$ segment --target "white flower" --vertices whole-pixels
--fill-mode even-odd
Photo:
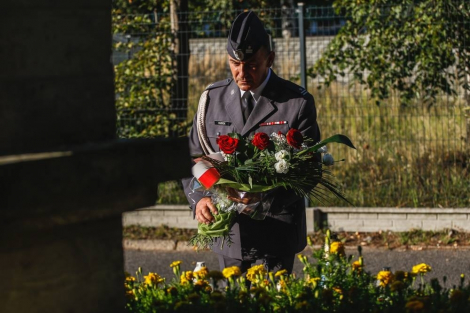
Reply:
[[[317,150],[317,152],[322,153],[327,153],[328,151],[326,146],[323,146]]]
[[[327,153],[325,153],[322,160],[323,164],[328,166],[333,165],[335,161],[334,160],[333,156],[331,154]]]
[[[277,173],[282,173],[284,174],[288,172],[289,168],[289,164],[285,159],[284,161],[283,159],[278,162],[274,164],[275,169]]]
[[[282,144],[287,142],[285,135],[284,135],[281,133],[277,133],[273,132],[270,136],[271,140],[276,143],[278,144]]]
[[[288,151],[284,150],[281,150],[276,153],[275,152],[275,157],[277,161],[285,160],[289,160],[290,159],[290,155]]]

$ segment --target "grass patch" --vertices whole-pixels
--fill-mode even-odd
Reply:
[[[410,246],[431,247],[445,247],[470,246],[470,233],[466,232],[461,232],[454,230],[430,231],[426,231],[415,229],[405,232],[380,231],[376,232],[341,232],[335,233],[336,238],[346,246],[367,246],[372,247],[393,249],[400,248],[406,248]],[[325,235],[323,231],[318,231],[309,235],[310,239],[313,244],[322,245],[324,240]]]
[[[458,97],[439,96],[433,105],[417,101],[405,105],[395,96],[381,102],[380,106],[376,105],[369,92],[361,86],[340,82],[333,83],[327,88],[317,89],[321,82],[309,78],[307,89],[314,95],[318,116],[318,121],[323,138],[339,133],[349,136],[358,150],[349,149],[339,146],[328,146],[335,159],[346,159],[336,164],[331,169],[343,188],[345,195],[355,206],[366,207],[444,207],[449,208],[470,207],[470,200],[467,193],[470,188],[470,152],[468,145],[470,136],[467,132],[467,103],[462,94]],[[225,52],[221,51],[192,56],[190,60],[189,77],[188,122],[192,121],[201,94],[207,85],[230,76]],[[169,182],[170,187],[160,183],[158,203],[175,204],[186,204],[187,201],[181,188],[174,182]],[[295,81],[297,66],[292,59],[278,54],[274,70],[281,76]],[[318,203],[312,202],[311,206],[349,206],[344,202],[339,200],[331,203]]]
[[[188,241],[191,237],[197,233],[197,229],[192,229],[174,228],[163,225],[156,227],[145,227],[133,225],[131,226],[123,227],[123,239],[140,240],[151,239],[169,240]]]

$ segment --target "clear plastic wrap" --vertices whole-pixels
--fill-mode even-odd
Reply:
[[[211,188],[207,190],[194,178],[192,185],[192,191],[189,196],[195,204],[194,195],[199,192],[202,192],[203,196],[210,196],[212,201],[220,211],[225,212],[237,211],[239,213],[248,215],[252,218],[258,220],[264,220],[269,210],[269,206],[262,205],[262,201],[266,194],[265,192],[255,193],[245,192],[221,185],[215,185]]]

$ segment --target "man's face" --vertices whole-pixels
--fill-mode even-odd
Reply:
[[[262,84],[266,77],[268,73],[269,67],[271,67],[273,63],[275,54],[274,52],[267,53],[265,49],[261,48],[250,58],[244,61],[240,61],[229,56],[229,62],[231,71],[233,78],[241,90],[246,91],[255,89]]]

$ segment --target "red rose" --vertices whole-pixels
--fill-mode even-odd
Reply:
[[[253,138],[252,140],[252,144],[258,148],[259,150],[263,150],[267,148],[269,144],[269,136],[265,133],[256,133]]]
[[[230,137],[231,136],[225,135],[220,135],[217,139],[216,141],[222,151],[227,154],[230,154],[234,153],[238,145],[238,139]]]
[[[302,135],[300,131],[296,129],[290,129],[286,135],[286,137],[288,144],[297,149],[300,149],[302,144],[304,140]]]

